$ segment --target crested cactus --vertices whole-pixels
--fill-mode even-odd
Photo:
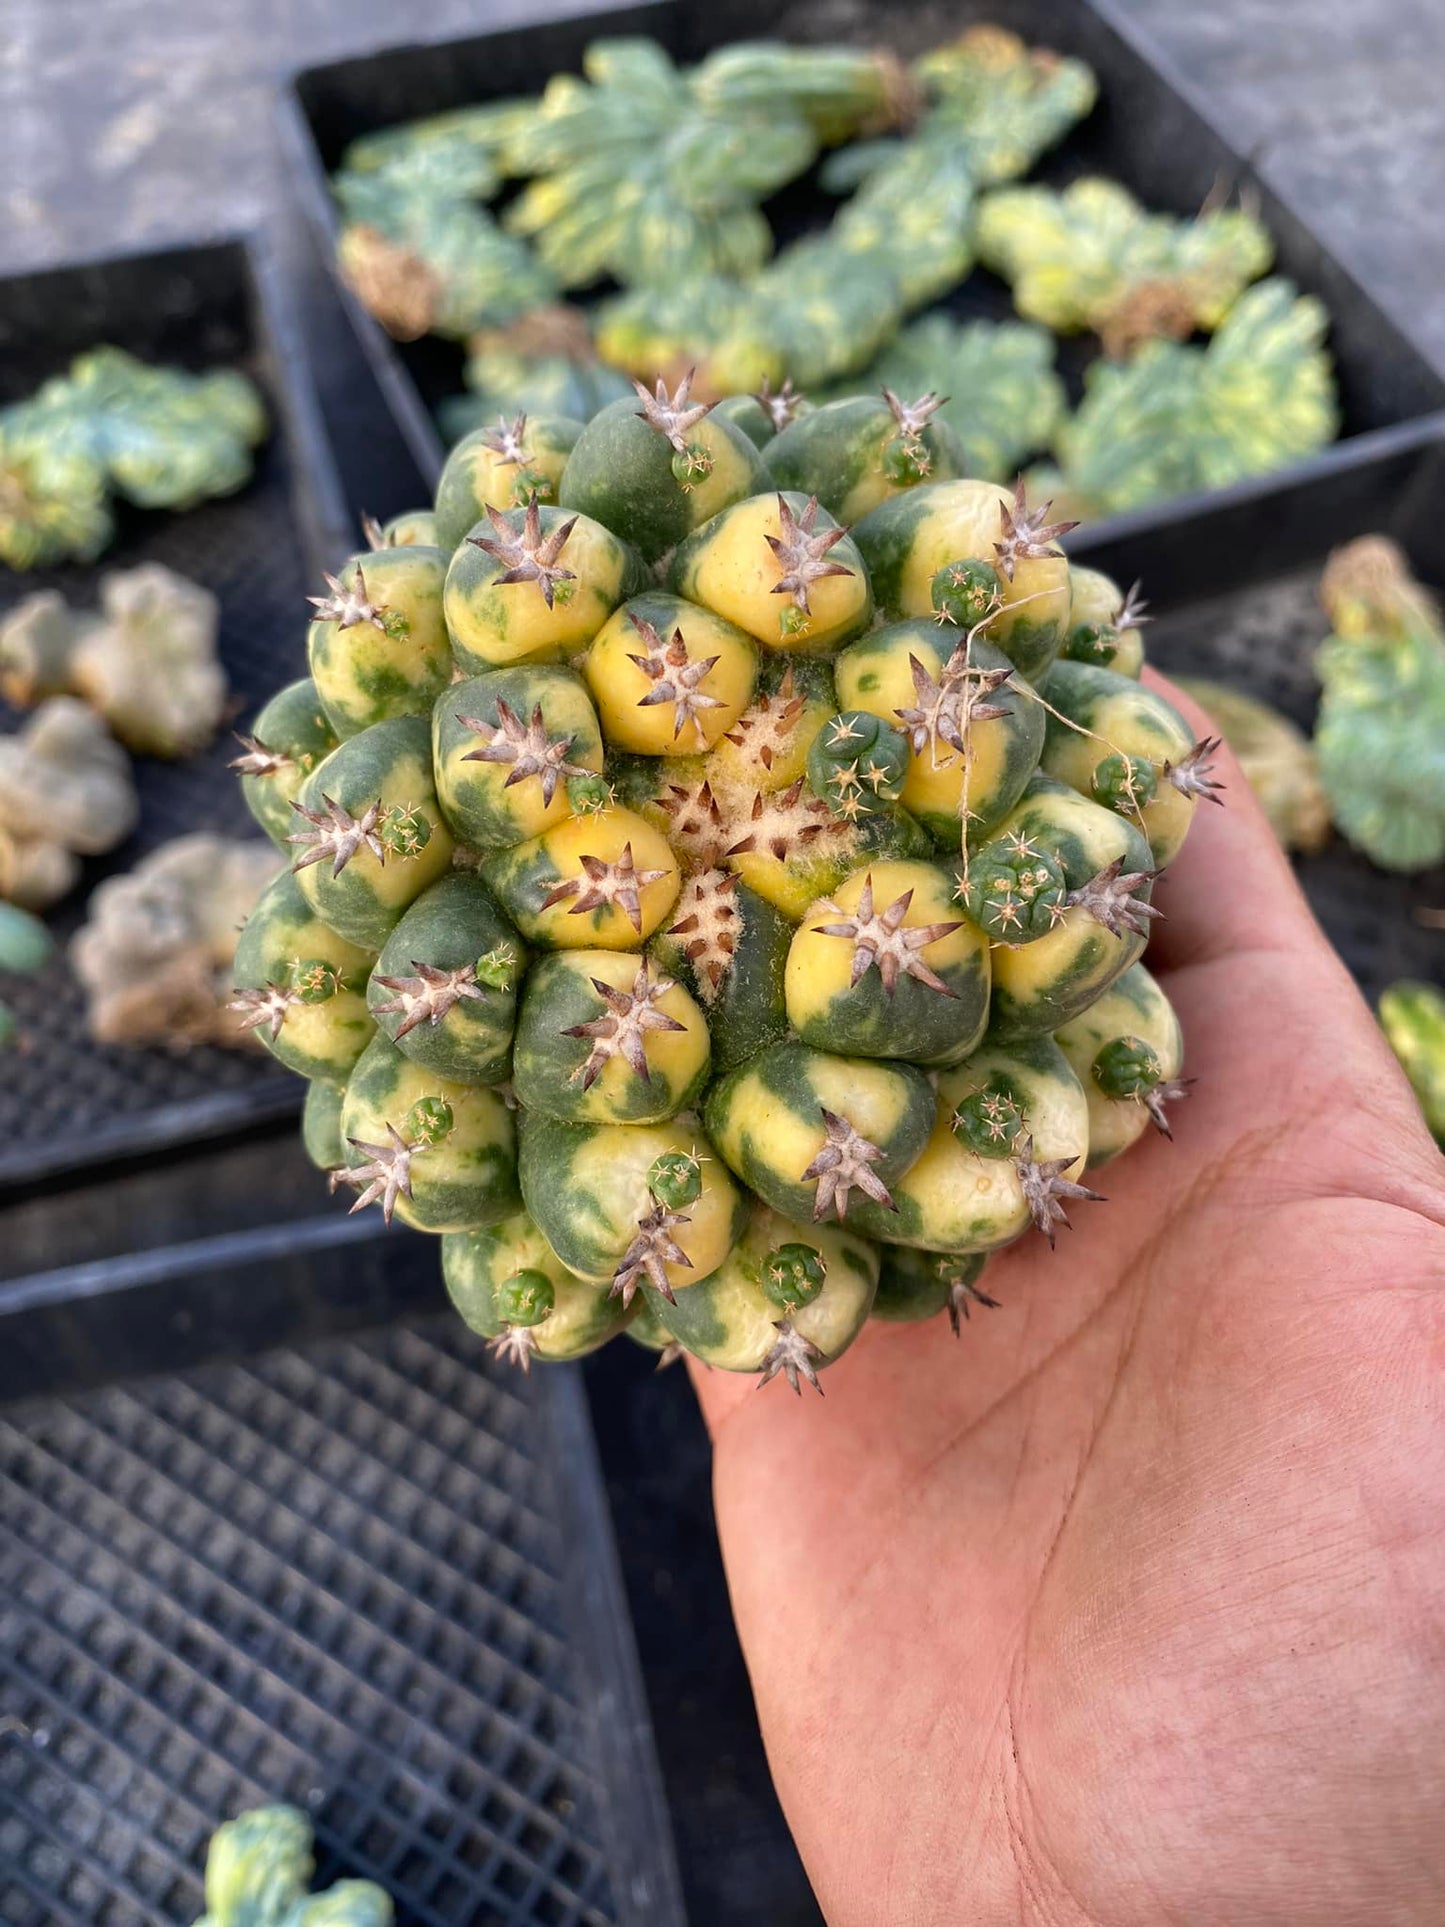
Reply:
[[[218,1827],[209,1844],[205,1870],[206,1913],[195,1927],[392,1927],[395,1912],[386,1890],[367,1880],[342,1880],[320,1893],[307,1892],[314,1869],[312,1824],[299,1809],[278,1805],[249,1810]]]
[[[240,488],[252,474],[252,450],[266,436],[266,412],[255,386],[237,370],[198,375],[143,363],[118,348],[102,346],[76,358],[65,375],[53,377],[27,399],[0,411],[0,560],[17,570],[95,559],[115,532],[109,497],[114,494],[143,508],[185,509]]]
[[[1291,720],[1260,699],[1231,686],[1200,678],[1181,677],[1178,684],[1210,714],[1211,720],[1232,751],[1283,848],[1309,855],[1325,847],[1331,834],[1330,802],[1320,779],[1316,753],[1307,736]]]
[[[1059,193],[1038,185],[995,189],[980,203],[976,236],[980,259],[1011,284],[1018,313],[1063,335],[1087,330],[1099,334],[1107,354],[1123,355],[1153,337],[1184,339],[1197,330],[1212,331],[1220,324],[1248,284],[1270,269],[1273,246],[1257,216],[1245,207],[1208,206],[1189,222],[1147,212],[1120,183],[1084,176]]]
[[[79,877],[79,857],[103,854],[123,841],[134,828],[140,812],[128,756],[97,715],[73,696],[54,696],[41,703],[20,732],[0,737],[0,895],[28,909],[45,909],[71,889]]]
[[[377,598],[367,567],[444,568],[439,616],[453,668],[435,660],[433,620],[386,639],[396,710],[380,716],[338,700],[376,657],[375,626],[331,618],[323,660],[263,710],[240,769],[254,811],[294,863],[264,894],[236,950],[236,1003],[244,1024],[285,1063],[312,1079],[306,1149],[363,1206],[442,1235],[446,1287],[464,1319],[512,1363],[575,1357],[627,1329],[651,1350],[812,1386],[869,1319],[964,1318],[990,1304],[985,1258],[1035,1226],[1051,1243],[1093,1193],[1085,1171],[1120,1153],[1184,1093],[1180,1032],[1162,992],[1142,969],[1154,884],[1212,785],[1207,753],[1168,704],[1138,684],[1140,609],[1103,577],[1071,569],[1046,504],[949,470],[927,407],[886,399],[796,415],[792,391],[770,389],[722,408],[661,381],[603,412],[571,440],[547,501],[516,502],[488,442],[460,449],[442,485],[441,546],[385,547],[341,574],[333,595]]]
[[[1086,371],[1084,400],[1055,436],[1066,498],[1086,514],[1115,513],[1190,492],[1214,489],[1300,461],[1334,438],[1340,421],[1332,364],[1324,343],[1328,317],[1316,298],[1297,295],[1292,283],[1274,276],[1245,291],[1205,347],[1161,339],[1148,342],[1125,364],[1100,359]]]

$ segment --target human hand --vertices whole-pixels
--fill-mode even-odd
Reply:
[[[1056,1253],[1032,1234],[992,1263],[982,1283],[1002,1309],[975,1315],[955,1346],[943,1322],[869,1329],[805,1403],[721,1373],[693,1372],[715,1447],[715,1504],[732,1597],[777,1787],[822,1905],[833,1927],[1032,1927],[1436,1923],[1445,1918],[1445,1396],[1445,1166],[1367,1009],[1316,925],[1236,766],[1225,768],[1229,810],[1206,810],[1155,898],[1165,912],[1148,956],[1181,1017],[1195,1087],[1170,1143],[1154,1136],[1097,1178],[1108,1204],[1079,1204]]]

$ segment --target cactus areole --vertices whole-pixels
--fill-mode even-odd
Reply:
[[[1077,627],[1124,600],[1103,578],[1071,570],[1048,506],[991,482],[934,475],[926,459],[882,462],[850,524],[847,486],[791,487],[685,379],[644,385],[588,425],[529,421],[536,447],[570,451],[553,483],[520,499],[478,489],[477,448],[463,444],[405,543],[352,557],[314,600],[311,676],[266,706],[239,762],[248,803],[291,865],[256,908],[237,954],[236,1002],[265,1046],[313,1081],[306,1147],[353,1203],[441,1235],[446,1286],[465,1321],[513,1364],[576,1357],[624,1330],[654,1351],[813,1388],[872,1316],[891,1323],[994,1305],[979,1277],[990,1254],[1022,1237],[1048,1242],[1101,1201],[1088,1175],[1139,1139],[1172,1129],[1166,1107],[1187,1094],[1178,1024],[1144,964],[1154,884],[1213,785],[1206,745],[1136,671],[1078,659]],[[921,449],[938,399],[885,395],[889,432]],[[477,444],[506,460],[521,427],[503,421]]]

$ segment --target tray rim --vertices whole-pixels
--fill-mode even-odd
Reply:
[[[1393,313],[1380,304],[1361,278],[1329,246],[1272,179],[1266,162],[1243,150],[1217,116],[1209,96],[1182,72],[1172,56],[1114,0],[1076,0],[1079,12],[1092,15],[1197,118],[1235,162],[1240,178],[1252,177],[1303,237],[1311,241],[1338,280],[1404,342],[1441,393],[1438,405],[1395,422],[1342,437],[1307,459],[1215,490],[1196,491],[1092,521],[1064,543],[1069,553],[1086,559],[1094,550],[1142,539],[1179,526],[1219,504],[1247,503],[1445,433],[1445,373]],[[429,40],[414,35],[368,52],[293,68],[285,75],[275,105],[281,147],[311,241],[397,426],[427,485],[434,488],[447,450],[398,348],[336,270],[337,213],[302,93],[304,86],[341,68],[413,53],[434,52],[526,31],[581,27],[622,10],[677,14],[684,0],[624,0],[624,5],[589,7],[544,1],[540,13],[491,20],[476,32]]]

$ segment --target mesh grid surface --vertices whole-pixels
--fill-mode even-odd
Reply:
[[[1317,600],[1319,570],[1311,569],[1244,592],[1203,602],[1151,624],[1145,633],[1149,660],[1166,673],[1204,677],[1230,683],[1275,705],[1307,732],[1312,728],[1319,693],[1312,658],[1330,628]],[[1439,932],[1423,926],[1416,913],[1424,906],[1445,905],[1445,868],[1410,877],[1384,873],[1336,836],[1321,853],[1295,859],[1299,877],[1322,926],[1371,1001],[1392,982],[1403,976],[1439,980],[1445,970],[1445,950]]]
[[[561,1616],[561,1544],[556,1494],[533,1384],[490,1369],[483,1346],[447,1315],[0,1412],[0,1725],[0,1921],[7,1927],[153,1927],[199,1916],[204,1846],[216,1823],[248,1805],[285,1799],[311,1812],[317,1828],[318,1881],[369,1876],[393,1893],[399,1927],[603,1927],[615,1919]]]
[[[274,689],[304,673],[306,563],[292,508],[293,460],[272,405],[271,439],[259,453],[254,478],[238,495],[179,514],[120,510],[119,538],[95,566],[14,574],[0,569],[0,614],[34,590],[56,587],[78,606],[95,608],[100,574],[156,561],[200,583],[218,597],[221,607],[219,647],[234,699],[234,713],[244,726]],[[0,1103],[0,1173],[23,1177],[29,1165],[84,1159],[87,1142],[159,1108],[230,1096],[238,1119],[257,1100],[273,1113],[301,1091],[265,1054],[206,1048],[184,1053],[96,1046],[86,1037],[83,994],[63,958],[43,980],[7,979],[4,998],[19,1019],[23,1048],[8,1055]],[[86,864],[82,884],[49,921],[62,947],[83,919],[85,897],[102,877],[130,869],[155,846],[194,830],[260,837],[227,764],[238,751],[228,728],[201,755],[175,764],[139,757],[133,763],[142,808],[139,831],[115,852]],[[0,730],[13,730],[24,718],[0,700]],[[183,1136],[186,1121],[177,1118],[172,1138]],[[259,380],[262,371],[243,360],[238,363]]]

